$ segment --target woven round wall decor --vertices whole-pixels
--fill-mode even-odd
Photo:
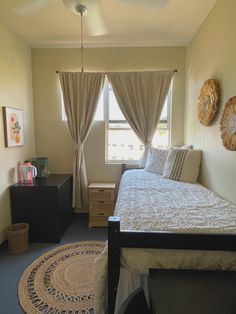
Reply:
[[[202,125],[207,126],[209,126],[213,120],[218,110],[220,99],[220,90],[219,83],[217,80],[213,79],[209,79],[204,82],[204,83],[200,91],[200,94],[198,98],[197,112],[199,121]]]
[[[236,149],[236,96],[235,96],[231,98],[227,101],[227,102],[224,109],[221,120],[221,137],[223,141],[223,144],[227,150],[235,151]]]

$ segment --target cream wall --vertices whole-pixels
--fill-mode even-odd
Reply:
[[[16,167],[18,162],[22,162],[30,156],[35,155],[34,129],[32,95],[31,53],[30,48],[26,45],[6,27],[0,23],[0,36],[1,40],[0,59],[0,105],[13,107],[23,109],[25,145],[21,147],[9,148],[5,148],[4,139],[4,132],[2,112],[2,107],[0,111],[0,173],[0,243],[5,240],[5,229],[10,225],[11,221],[9,194],[8,186],[17,181],[16,180]]]
[[[80,71],[80,49],[32,49],[33,82],[35,121],[36,148],[38,156],[49,156],[49,170],[54,173],[67,172],[72,173],[71,169],[73,154],[73,147],[67,125],[61,118],[61,99],[58,76],[55,70],[68,71]],[[184,109],[185,87],[185,71],[186,49],[183,47],[161,47],[159,48],[96,48],[85,49],[85,70],[90,71],[107,71],[169,69],[178,69],[178,73],[175,74],[173,87],[172,128],[172,145],[182,144],[183,140]],[[105,126],[103,122],[95,122],[85,146],[85,150],[88,174],[89,181],[110,181],[119,182],[121,171],[121,165],[105,165]]]
[[[203,159],[201,173],[201,181],[207,186],[218,193],[220,195],[236,204],[236,195],[235,191],[236,179],[236,152],[229,151],[224,148],[222,143],[220,131],[220,121],[225,102],[231,97],[236,95],[236,58],[235,54],[236,50],[236,21],[235,17],[236,7],[236,0],[219,0],[214,8],[199,30],[192,42],[187,48],[186,83],[186,102],[185,125],[185,141],[192,144],[197,148],[203,149]],[[211,127],[203,127],[198,123],[196,113],[196,106],[198,94],[203,83],[207,78],[215,78],[220,81],[222,97],[221,97],[220,110],[215,121]]]

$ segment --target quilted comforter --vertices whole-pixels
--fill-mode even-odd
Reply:
[[[228,202],[203,186],[198,184],[178,182],[171,180],[162,178],[162,176],[142,170],[130,170],[125,172],[121,180],[115,211],[115,215],[121,216],[121,230],[170,231],[192,233],[236,233],[236,206]],[[139,249],[123,248],[121,255],[121,265],[124,271],[121,271],[117,297],[117,307],[134,288],[137,283],[133,284],[133,277],[128,275],[127,271],[131,274],[147,274],[149,268],[216,269],[236,270],[236,252],[218,251],[209,251],[150,249]],[[105,313],[106,307],[107,265],[107,248],[96,260],[96,313],[100,314]]]

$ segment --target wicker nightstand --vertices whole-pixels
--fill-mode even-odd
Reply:
[[[115,183],[91,183],[89,186],[89,227],[98,226],[103,227],[107,226],[108,221],[108,217],[113,215],[114,207],[114,201]]]

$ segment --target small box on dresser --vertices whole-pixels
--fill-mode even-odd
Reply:
[[[89,186],[89,227],[97,226],[100,227],[106,227],[108,223],[108,217],[113,215],[114,210],[115,190],[115,183],[91,183]]]

